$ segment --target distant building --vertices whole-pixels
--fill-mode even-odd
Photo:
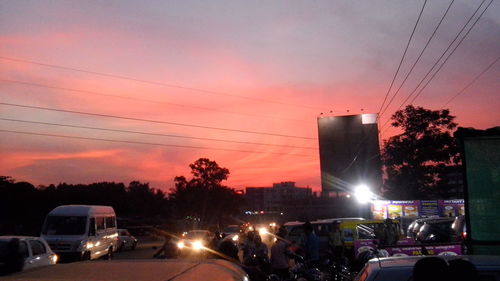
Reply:
[[[279,214],[283,213],[287,215],[298,212],[300,210],[304,211],[304,206],[310,206],[313,196],[312,189],[307,187],[296,187],[294,182],[282,182],[278,183],[274,183],[272,187],[247,187],[245,194],[246,210],[253,212]]]
[[[377,114],[361,114],[357,115],[318,117],[318,126],[320,157],[322,192],[323,195],[330,195],[331,193],[350,192],[354,186],[362,183],[367,185],[374,191],[378,191],[382,184],[381,165],[378,135]]]

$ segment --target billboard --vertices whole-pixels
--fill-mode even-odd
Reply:
[[[405,217],[426,217],[435,216],[444,217],[449,216],[453,217],[455,216],[464,215],[465,211],[464,204],[464,199],[452,199],[450,200],[380,200],[373,202],[371,207],[372,213],[372,217],[375,219],[379,219]]]
[[[359,115],[336,116],[322,116],[318,118],[318,127],[322,192],[332,192],[352,191],[353,186],[363,183],[367,185],[373,190],[377,190],[382,185],[380,152],[379,148],[377,118],[377,114],[357,114]]]

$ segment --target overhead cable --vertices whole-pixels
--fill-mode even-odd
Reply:
[[[398,66],[396,72],[393,77],[388,90],[385,95],[383,102],[380,107],[378,111],[378,113],[380,113],[387,99],[395,81],[405,57],[410,44],[414,34],[422,15],[427,2],[427,0],[424,0],[424,2],[416,22],[414,26],[406,46]]]
[[[466,88],[467,89],[473,84],[484,74],[490,69],[500,60],[500,56],[499,56],[491,63],[480,73],[469,83],[461,90],[447,101],[441,108],[444,108],[456,98],[460,95],[465,92]]]
[[[404,84],[407,80],[422,56],[425,51],[434,37],[437,31],[441,25],[455,0],[452,0],[448,6],[445,12],[438,23],[433,32],[427,41],[424,47],[413,64],[398,88],[391,98],[390,100],[380,114],[381,115],[383,115],[400,91]]]
[[[251,114],[219,109],[181,104],[174,103],[148,99],[131,97],[119,95],[112,94],[108,94],[100,92],[91,91],[79,89],[47,85],[29,82],[16,80],[0,79],[0,82],[12,83],[14,84],[27,85],[37,87],[46,88],[65,91],[81,93],[94,95],[101,96],[117,98],[136,101],[146,102],[150,103],[168,105],[198,109],[225,113],[255,117],[267,118],[274,119],[279,119],[297,122],[304,122],[304,120],[291,119],[275,116]]]
[[[412,99],[410,102],[411,105],[415,100],[416,98],[420,96],[422,92],[429,84],[439,72],[453,54],[465,39],[470,32],[475,26],[489,7],[493,2],[493,0],[491,0],[487,6],[482,12],[469,29],[454,48],[449,54],[439,67],[427,82]]]
[[[296,107],[307,108],[317,110],[326,110],[325,108],[316,106],[310,106],[302,104],[297,104],[277,101],[233,94],[222,92],[207,90],[199,88],[183,86],[155,81],[142,79],[126,76],[95,71],[76,68],[46,63],[23,59],[8,57],[4,56],[0,56],[0,59],[3,60],[36,65],[57,69],[67,70],[72,71],[117,79],[126,80],[147,84],[165,87],[178,89],[209,94],[214,95],[238,98],[260,102],[270,103]]]
[[[118,119],[135,121],[152,123],[172,125],[177,126],[198,128],[215,130],[235,132],[242,133],[283,137],[302,139],[313,140],[317,140],[317,138],[299,136],[280,134],[273,133],[267,132],[261,132],[235,129],[216,127],[182,123],[172,122],[168,121],[147,119],[105,114],[94,113],[62,109],[45,107],[19,104],[0,102],[0,105],[33,109],[42,110],[75,114],[101,117]]]
[[[138,134],[143,135],[156,136],[176,138],[193,139],[197,140],[212,141],[232,143],[245,144],[265,146],[272,146],[290,148],[309,149],[316,150],[319,148],[311,147],[307,147],[287,145],[264,143],[253,142],[239,141],[219,139],[198,137],[194,137],[177,135],[156,133],[118,129],[114,129],[98,127],[85,126],[69,124],[53,123],[28,120],[23,120],[8,118],[1,118],[0,116],[0,120],[13,122],[35,124],[62,127],[84,129],[112,132],[127,133]]]
[[[196,146],[178,145],[160,143],[156,143],[133,141],[121,140],[98,138],[84,137],[64,135],[52,134],[41,133],[29,132],[21,131],[7,130],[0,129],[0,132],[7,133],[30,135],[53,137],[84,140],[101,141],[117,143],[136,144],[145,145],[162,146],[166,147],[189,148],[199,149],[214,150],[227,151],[234,152],[253,153],[266,154],[285,155],[307,157],[313,157],[313,155],[298,154],[288,153],[272,152],[260,151],[242,150],[221,148],[217,148]]]
[[[445,50],[428,71],[413,90],[400,105],[396,111],[400,109],[412,96],[416,92],[420,86],[439,63],[453,45],[460,35],[465,29],[486,1],[487,0],[483,0],[460,30],[452,41]],[[477,19],[474,23],[469,29],[469,31],[471,30],[492,2],[491,0],[486,8]],[[382,134],[385,128],[391,119],[389,118],[383,125],[380,130],[381,130],[380,134]],[[460,42],[461,43],[465,37],[465,35]],[[454,51],[459,46],[458,44]],[[469,33],[467,32],[466,36]],[[442,65],[441,67],[438,69],[441,69]]]

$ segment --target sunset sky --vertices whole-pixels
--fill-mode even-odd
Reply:
[[[87,183],[102,181],[129,182],[133,180],[149,182],[152,187],[167,190],[173,186],[173,177],[180,175],[189,176],[189,164],[203,156],[216,161],[231,172],[226,185],[239,189],[249,186],[271,186],[273,182],[291,181],[320,190],[320,174],[316,119],[320,114],[339,115],[379,112],[425,0],[406,1],[378,0],[255,1],[251,0],[169,1],[4,1],[0,1],[0,174],[36,184]],[[451,52],[482,12],[487,9],[442,68],[412,104],[432,109],[449,108],[460,126],[484,129],[500,125],[500,13],[500,2],[488,0],[455,0],[441,25],[409,77],[379,121],[382,126],[413,90],[479,7],[478,11],[441,61]],[[427,1],[388,101],[397,90],[452,1]],[[380,136],[382,140],[398,132],[385,127]]]

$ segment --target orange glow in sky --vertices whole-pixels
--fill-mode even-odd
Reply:
[[[188,1],[167,2],[107,1],[103,2],[31,1],[3,1],[0,37],[0,175],[11,176],[17,180],[40,184],[143,181],[163,190],[172,189],[174,176],[190,176],[188,165],[201,157],[206,157],[229,169],[231,173],[226,185],[239,189],[249,186],[271,186],[274,182],[295,181],[298,185],[320,190],[320,173],[316,118],[322,113],[338,115],[378,112],[421,8],[423,1],[272,1]],[[453,96],[458,93],[500,55],[500,3],[493,2],[439,73],[413,104],[438,110]],[[484,129],[500,125],[500,62],[495,64],[447,106],[460,126]],[[440,55],[479,5],[478,1],[457,0],[411,75],[379,122],[385,123]],[[391,94],[395,92],[449,4],[432,0],[427,4]],[[398,132],[390,127],[382,131],[381,141]]]

